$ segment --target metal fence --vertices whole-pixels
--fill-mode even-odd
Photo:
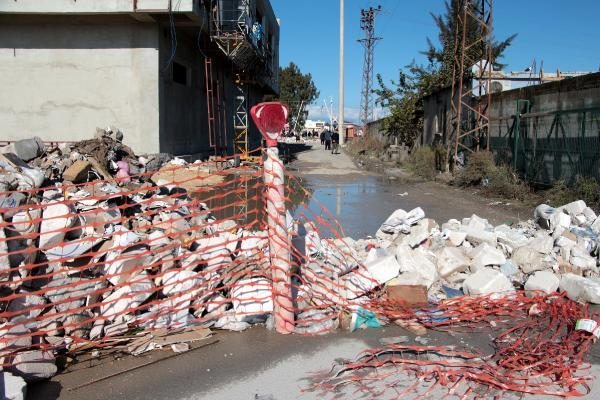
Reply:
[[[533,113],[529,112],[529,101],[517,101],[517,114],[510,117],[491,120],[490,146],[499,161],[507,163],[517,170],[527,181],[538,184],[549,184],[557,180],[571,182],[578,176],[589,176],[600,179],[600,107],[595,107],[562,111],[541,112]]]

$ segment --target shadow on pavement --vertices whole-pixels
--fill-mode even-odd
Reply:
[[[55,400],[59,398],[62,388],[61,384],[59,382],[51,381],[43,381],[28,385],[27,392],[27,400]]]

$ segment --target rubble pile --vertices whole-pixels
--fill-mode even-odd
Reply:
[[[227,193],[214,193],[215,187],[258,180],[261,172],[251,167],[236,176],[226,170],[235,163],[190,163],[166,155],[136,156],[122,141],[122,135],[117,129],[99,130],[94,139],[47,148],[37,139],[17,142],[0,150],[0,352],[6,381],[18,384],[47,378],[57,373],[56,356],[118,345],[122,352],[135,355],[157,348],[168,347],[177,352],[189,350],[189,343],[209,336],[208,328],[241,331],[261,322],[272,328],[274,306],[269,245],[265,221],[249,204],[261,205],[260,199],[247,197],[231,203],[225,196],[243,192],[234,188]],[[556,209],[542,204],[535,211],[534,220],[512,225],[493,226],[479,216],[438,224],[418,208],[411,211],[397,210],[384,222],[375,237],[356,240],[349,238],[322,238],[325,228],[337,235],[333,225],[318,216],[293,218],[287,213],[287,237],[271,238],[289,244],[291,254],[290,295],[295,308],[295,333],[319,335],[339,328],[378,327],[391,321],[421,335],[425,328],[412,321],[378,314],[373,306],[383,298],[391,298],[419,308],[461,294],[505,296],[519,290],[549,292],[563,291],[573,300],[600,304],[600,281],[598,273],[600,218],[580,200]],[[214,203],[211,211],[205,196]],[[234,210],[223,218],[225,209]]]
[[[373,289],[377,284],[391,286],[422,286],[426,288],[430,301],[437,302],[448,297],[448,292],[470,295],[495,294],[499,295],[512,293],[516,290],[538,291],[548,293],[564,291],[571,300],[600,304],[600,271],[599,266],[600,244],[600,217],[581,200],[556,208],[542,204],[535,209],[534,219],[511,226],[506,225],[492,226],[487,220],[474,215],[461,221],[451,220],[441,225],[425,217],[423,210],[418,208],[409,212],[397,210],[386,220],[373,238],[356,241],[346,239],[357,259],[364,260],[361,282],[370,282],[362,291]],[[352,283],[358,275],[353,272],[348,279]]]
[[[268,252],[266,233],[239,225],[231,219],[217,219],[202,199],[211,195],[202,193],[225,181],[233,164],[191,163],[165,155],[137,156],[122,142],[122,136],[118,130],[99,130],[95,139],[47,148],[37,139],[17,142],[2,149],[0,156],[0,353],[5,382],[30,382],[51,377],[58,372],[56,358],[62,354],[119,345],[124,353],[137,354],[167,345],[177,352],[188,350],[187,343],[206,337],[206,327],[242,330],[250,326],[243,315],[267,314],[272,311],[270,284],[265,278],[268,265],[264,256]],[[139,333],[117,343],[111,340],[132,332]],[[251,179],[258,171],[251,168],[242,179]]]

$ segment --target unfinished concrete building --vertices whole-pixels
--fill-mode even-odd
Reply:
[[[248,117],[248,109],[266,96],[278,94],[279,44],[279,25],[269,0],[13,0],[0,2],[0,80],[3,90],[0,100],[1,140],[11,141],[36,135],[47,141],[71,141],[89,138],[97,127],[116,126],[125,134],[125,143],[140,153],[165,152],[180,155],[207,156],[213,154],[244,153],[260,145],[260,135]]]

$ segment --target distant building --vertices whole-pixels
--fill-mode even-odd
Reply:
[[[318,133],[322,132],[325,128],[325,122],[321,120],[311,120],[309,119],[305,121],[304,130],[309,132],[312,133]]]
[[[91,138],[96,127],[117,126],[125,135],[125,143],[140,153],[166,152],[180,155],[243,152],[260,146],[261,136],[248,117],[248,109],[269,94],[278,95],[279,41],[279,23],[268,0],[101,0],[12,0],[0,2],[0,112],[1,140],[16,140],[36,135],[47,141],[71,141]]]

